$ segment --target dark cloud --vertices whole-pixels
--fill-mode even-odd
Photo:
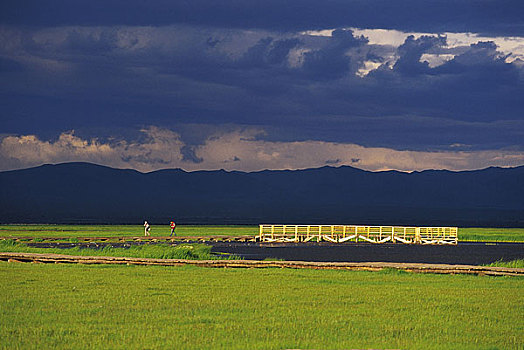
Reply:
[[[270,64],[280,64],[284,62],[287,58],[290,50],[297,46],[301,42],[295,38],[293,39],[289,39],[279,40],[273,43],[270,50],[267,55],[267,59]]]
[[[436,47],[441,47],[446,45],[446,37],[437,36],[422,36],[416,40],[413,35],[410,35],[402,45],[398,48],[399,58],[393,68],[400,73],[409,75],[420,74],[430,74],[431,72],[428,62],[421,62],[420,60],[423,54]]]
[[[255,28],[286,31],[292,31],[344,27],[381,28],[438,33],[446,31],[457,32],[472,32],[505,35],[524,35],[524,3],[519,0],[466,0],[462,1],[450,0],[330,0],[326,1],[310,0],[248,0],[219,2],[211,0],[174,1],[168,0],[145,1],[139,0],[108,0],[101,2],[86,0],[56,0],[52,1],[34,0],[23,1],[15,0],[3,0],[0,6],[0,22],[16,25],[39,26],[64,26],[68,25],[97,26],[129,25],[136,26],[158,26],[176,24],[198,25],[233,28]]]
[[[0,72],[19,72],[24,70],[25,69],[24,65],[17,61],[12,59],[0,57]]]
[[[156,28],[114,27],[93,28],[89,27],[53,28],[44,30],[25,28],[2,44],[0,80],[8,83],[0,86],[2,109],[0,128],[3,132],[25,134],[88,128],[96,125],[100,128],[139,128],[152,125],[176,129],[188,124],[220,128],[224,125],[250,126],[266,130],[265,139],[277,141],[317,140],[406,149],[442,149],[454,144],[468,144],[473,149],[500,147],[524,147],[522,112],[524,104],[523,66],[516,61],[509,63],[493,42],[481,42],[454,50],[455,58],[434,68],[421,58],[426,54],[450,53],[443,36],[408,37],[400,47],[373,45],[346,28],[335,30],[331,36],[317,37],[295,32],[229,30],[187,26]],[[368,61],[384,64],[365,77],[356,74]],[[185,162],[200,162],[190,146],[181,151]],[[397,61],[391,61],[389,55],[394,53]]]
[[[114,30],[106,30],[102,31],[97,35],[93,33],[82,33],[76,30],[72,30],[68,35],[66,40],[64,43],[64,49],[73,53],[79,53],[81,54],[87,52],[94,55],[101,54],[115,49],[117,40],[116,33]]]
[[[203,158],[199,157],[196,156],[195,151],[195,147],[190,145],[183,145],[185,146],[181,147],[180,152],[182,155],[182,161],[187,162],[198,164],[203,162]]]
[[[506,58],[510,55],[504,55],[498,51],[495,43],[491,41],[489,42],[480,42],[471,45],[469,49],[438,68],[433,70],[439,74],[447,74],[466,75],[471,74],[480,78],[491,79],[498,77],[500,79],[509,79],[509,83],[518,83],[518,67],[513,64],[507,63]]]
[[[363,37],[356,38],[351,30],[336,29],[333,33],[327,44],[324,48],[305,53],[302,69],[310,78],[321,80],[328,79],[334,79],[339,78],[348,73],[350,69],[351,57],[346,54],[349,49],[367,44],[368,40]]]
[[[370,74],[370,78],[377,83],[377,93],[382,94],[381,102],[387,104],[387,110],[400,114],[406,114],[414,111],[427,116],[466,121],[491,122],[498,120],[522,120],[520,109],[524,105],[520,96],[524,96],[524,82],[522,78],[523,67],[514,62],[505,62],[506,56],[499,52],[493,43],[478,43],[472,45],[462,53],[442,65],[432,68],[425,62],[420,62],[422,54],[432,51],[445,43],[445,39],[441,37],[422,37],[417,39],[408,36],[405,43],[398,48],[399,58],[392,70],[385,65]]]
[[[290,50],[297,46],[301,41],[295,38],[275,40],[271,37],[266,37],[261,39],[253,46],[249,48],[238,63],[241,65],[248,67],[261,67],[269,65],[279,65],[285,63]]]

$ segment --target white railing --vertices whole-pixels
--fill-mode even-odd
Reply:
[[[354,242],[384,243],[389,242],[395,243],[416,244],[451,244],[456,245],[458,241],[458,227],[416,227],[394,226],[373,226],[351,225],[283,225],[261,224],[259,234],[256,239],[262,242],[291,242],[328,241],[333,243]]]

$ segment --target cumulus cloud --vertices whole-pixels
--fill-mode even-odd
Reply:
[[[429,169],[442,169],[457,170],[476,169],[491,166],[515,166],[524,164],[524,152],[499,150],[479,151],[475,152],[457,151],[424,152],[418,151],[401,151],[392,149],[372,147],[365,147],[355,144],[314,141],[288,142],[270,142],[257,139],[257,131],[252,130],[245,132],[234,132],[211,138],[198,148],[196,152],[204,161],[201,165],[208,169],[219,169],[253,171],[267,169],[298,169],[318,167],[329,165],[349,165],[372,171],[391,170],[411,171]],[[232,164],[228,163],[232,159],[238,159],[238,163]]]
[[[423,36],[417,39],[415,39],[412,35],[407,37],[404,43],[398,47],[399,57],[393,68],[403,74],[426,74],[430,73],[429,63],[425,61],[421,62],[420,60],[423,54],[434,48],[439,48],[446,45],[446,38],[439,36]]]
[[[300,40],[296,38],[288,38],[279,40],[275,40],[271,37],[266,37],[261,39],[247,50],[239,61],[239,65],[247,67],[262,67],[266,65],[272,65],[287,64],[289,52],[299,44]]]
[[[183,145],[178,134],[168,130],[151,127],[143,130],[145,138],[142,142],[128,142],[123,140],[115,142],[101,142],[96,139],[86,140],[74,135],[74,131],[64,132],[55,141],[43,141],[34,135],[12,136],[7,136],[2,139],[0,145],[0,158],[3,170],[31,167],[47,163],[57,163],[77,161],[89,162],[119,168],[131,168],[143,171],[148,171],[167,167],[181,163],[183,156],[181,150]]]
[[[142,130],[144,140],[131,142],[122,140],[102,142],[96,139],[86,140],[74,135],[73,131],[62,133],[55,141],[44,141],[33,135],[7,136],[0,142],[0,158],[3,170],[22,168],[48,163],[57,163],[75,161],[85,161],[118,168],[131,168],[141,171],[150,171],[168,168],[181,168],[187,170],[212,170],[221,169],[247,171],[314,168],[328,165],[332,166],[349,165],[372,171],[389,170],[411,171],[429,169],[465,170],[482,168],[490,166],[516,166],[524,164],[524,152],[512,150],[454,151],[423,152],[419,151],[401,151],[387,148],[365,147],[356,144],[315,141],[287,142],[268,141],[260,139],[263,130],[245,129],[221,133],[208,138],[204,143],[191,148],[191,156],[187,157],[187,145],[182,142],[179,133],[156,127],[151,127]]]
[[[311,77],[322,80],[327,79],[333,79],[338,78],[351,71],[350,67],[352,56],[347,54],[350,49],[357,48],[366,45],[368,41],[364,36],[354,37],[352,30],[338,29],[332,32],[326,46],[320,49],[305,52],[302,67],[305,73]],[[353,55],[354,59],[359,56]],[[360,62],[356,64],[361,65]]]

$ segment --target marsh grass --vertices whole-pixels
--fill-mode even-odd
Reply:
[[[127,266],[96,266],[10,263],[0,262],[0,292],[1,308],[0,327],[0,348],[40,349],[44,348],[81,349],[276,349],[291,348],[314,349],[388,348],[415,349],[520,349],[524,343],[524,279],[520,278],[411,274],[324,270],[260,269],[211,269],[195,267]]]
[[[502,267],[517,268],[524,268],[524,259],[517,259],[515,260],[510,261],[506,261],[500,260],[495,262],[487,265],[486,266]]]
[[[267,257],[262,260],[264,261],[283,261],[285,260],[281,258],[271,257]]]
[[[404,270],[392,268],[384,268],[380,270],[376,273],[382,274],[391,275],[401,275],[411,273]]]
[[[486,242],[524,242],[524,228],[459,228],[459,241]]]
[[[27,246],[26,244],[16,242],[13,240],[0,240],[0,251],[5,252],[49,253],[88,256],[106,256],[169,259],[213,260],[218,259],[240,259],[236,256],[227,254],[218,254],[216,255],[211,253],[211,246],[200,244],[181,244],[176,246],[172,246],[167,244],[154,244],[132,245],[127,248],[112,247],[108,245],[97,249],[76,247],[72,248],[40,248]]]

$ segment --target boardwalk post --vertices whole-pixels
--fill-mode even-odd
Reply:
[[[420,227],[417,227],[415,230],[415,237],[414,242],[417,243],[421,243],[421,240]]]
[[[395,242],[395,227],[392,227],[391,236],[391,240],[394,244]]]
[[[307,239],[309,242],[310,234],[310,225],[307,225]]]

